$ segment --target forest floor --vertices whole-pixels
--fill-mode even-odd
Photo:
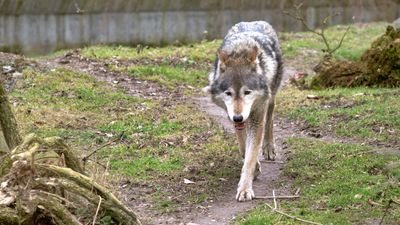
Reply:
[[[51,55],[29,59],[9,54],[0,54],[0,62],[22,134],[34,132],[42,136],[60,136],[82,156],[102,146],[90,159],[86,166],[94,179],[110,188],[129,206],[140,215],[145,224],[299,224],[294,220],[271,211],[264,203],[273,204],[272,200],[256,200],[239,204],[234,198],[241,167],[241,161],[231,125],[223,111],[211,103],[207,95],[199,90],[207,84],[207,76],[221,40],[215,40],[189,45],[177,46],[133,48],[118,46],[94,46],[81,49],[61,51]],[[278,200],[280,210],[300,218],[324,224],[381,224],[396,224],[400,219],[400,137],[400,90],[381,88],[346,88],[323,90],[301,90],[289,83],[289,77],[298,74],[312,74],[312,68],[321,57],[321,42],[311,33],[279,33],[285,60],[285,81],[277,99],[274,127],[278,156],[276,162],[262,162],[262,173],[254,183],[256,196],[275,195],[292,195],[299,189],[300,199]],[[342,48],[335,54],[336,58],[353,60],[358,58],[374,39],[384,32],[386,24],[359,24],[352,26]],[[338,42],[346,27],[338,26],[327,30],[328,38]],[[107,215],[100,215],[98,224],[110,224]],[[11,66],[15,71],[4,71],[4,66]]]

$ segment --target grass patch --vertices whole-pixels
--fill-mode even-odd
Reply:
[[[332,55],[338,59],[345,59],[356,60],[360,58],[362,54],[370,45],[375,39],[384,33],[387,23],[371,23],[369,24],[358,24],[352,25],[344,40],[342,46]],[[300,55],[304,55],[304,51],[315,50],[317,54],[321,57],[323,52],[320,50],[326,48],[322,40],[319,36],[309,32],[299,32],[297,33],[280,33],[281,44],[282,50],[286,58],[290,59]],[[333,46],[340,42],[341,37],[347,28],[347,26],[340,25],[338,26],[329,27],[325,32],[330,45]]]
[[[111,160],[110,163],[111,167],[116,169],[116,172],[123,172],[126,176],[135,177],[140,177],[140,179],[147,180],[154,178],[154,176],[165,176],[171,173],[171,172],[182,168],[182,163],[177,159],[173,159],[165,160],[161,161],[160,159],[150,156],[146,156],[130,161],[119,159]]]
[[[398,104],[398,97],[400,93],[398,89],[370,88],[361,87],[352,89],[346,88],[331,89],[316,91],[301,91],[290,86],[278,94],[278,103],[277,112],[283,116],[302,122],[305,128],[318,129],[338,136],[349,137],[356,137],[381,141],[396,141],[400,132],[400,104]],[[307,95],[315,95],[320,97],[320,99],[312,100],[306,98]]]
[[[284,169],[286,175],[294,178],[293,186],[302,190],[301,199],[282,203],[282,210],[296,216],[324,224],[365,224],[367,220],[381,219],[385,210],[385,206],[391,198],[397,198],[400,194],[400,176],[395,176],[396,172],[387,169],[386,165],[399,160],[400,155],[385,155],[367,154],[372,149],[363,145],[334,143],[300,138],[289,138],[286,143],[291,154],[290,159]],[[299,224],[277,214],[273,214],[270,209],[264,206],[257,209],[238,220],[235,224]],[[400,207],[394,205],[384,220],[388,225],[400,220]],[[382,205],[371,205],[371,201]]]
[[[174,87],[186,84],[198,87],[206,86],[206,78],[208,74],[206,70],[202,70],[190,69],[182,67],[172,67],[168,65],[161,65],[159,66],[132,66],[127,68],[127,72],[134,77],[144,79],[151,80],[159,83],[171,89],[175,88]]]
[[[220,177],[228,177],[234,175],[225,171],[226,169],[221,163],[212,167],[204,168],[202,163],[213,163],[214,156],[223,160],[235,161],[234,165],[237,165],[238,156],[234,142],[228,143],[224,141],[225,137],[222,131],[210,124],[203,122],[207,119],[199,112],[195,111],[190,107],[183,105],[178,105],[167,107],[155,104],[154,108],[150,109],[145,113],[140,112],[131,114],[121,117],[119,121],[114,121],[101,127],[99,131],[115,135],[124,132],[124,140],[130,143],[130,145],[120,145],[104,151],[101,157],[106,158],[111,158],[111,164],[113,169],[124,174],[128,177],[138,182],[150,179],[159,180],[167,179],[182,182],[183,177],[204,180],[216,181]],[[191,124],[186,122],[191,120]],[[217,177],[212,177],[216,175],[221,175]]]
[[[179,46],[170,45],[163,47],[153,47],[145,46],[139,53],[135,47],[119,46],[107,46],[103,45],[93,46],[87,47],[82,49],[82,53],[84,56],[92,58],[107,59],[114,57],[121,59],[146,59],[153,60],[161,58],[175,57],[182,58],[186,57],[187,60],[205,61],[209,62],[215,60],[216,53],[215,52],[219,46],[221,42],[220,40],[216,40],[212,41],[204,41],[204,42],[187,45]]]
[[[139,105],[147,102],[137,98],[125,95],[119,91],[111,91],[104,83],[96,82],[93,78],[88,75],[64,69],[58,69],[46,72],[42,72],[31,69],[27,69],[23,71],[24,79],[19,81],[16,88],[10,95],[11,101],[16,105],[15,109],[15,113],[20,125],[21,132],[25,134],[33,132],[37,133],[41,136],[59,136],[67,140],[70,145],[79,148],[84,148],[93,143],[100,143],[108,139],[98,129],[103,125],[117,119],[121,114],[128,113]]]

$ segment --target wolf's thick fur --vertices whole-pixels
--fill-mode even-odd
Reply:
[[[279,42],[276,33],[271,26],[267,22],[259,21],[254,22],[242,22],[237,24],[230,29],[218,51],[214,70],[209,76],[210,86],[205,88],[211,93],[212,100],[219,106],[223,108],[227,111],[229,119],[234,122],[240,151],[244,158],[244,164],[242,169],[236,197],[237,201],[244,201],[254,199],[254,194],[252,184],[256,171],[259,166],[258,156],[261,152],[267,160],[274,160],[275,156],[273,133],[273,113],[275,102],[275,96],[279,88],[282,78],[282,57]]]

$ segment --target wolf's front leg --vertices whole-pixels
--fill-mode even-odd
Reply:
[[[265,136],[263,143],[263,154],[265,159],[268,160],[275,160],[276,155],[275,150],[274,138],[273,133],[273,115],[275,103],[275,96],[273,96],[269,99],[268,104],[268,109],[266,115]]]
[[[264,119],[260,119],[262,120],[258,123],[252,123],[248,125],[247,133],[245,157],[237,192],[236,199],[239,201],[245,201],[252,200],[255,196],[252,187],[253,180],[255,173],[256,166],[258,162],[258,154],[260,151],[262,146],[262,142],[264,134]]]

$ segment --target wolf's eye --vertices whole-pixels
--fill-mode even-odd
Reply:
[[[246,90],[245,92],[244,90],[244,95],[248,95],[252,93],[251,92],[250,90]]]
[[[231,96],[232,94],[232,92],[228,91],[227,91],[224,93],[228,96]]]

